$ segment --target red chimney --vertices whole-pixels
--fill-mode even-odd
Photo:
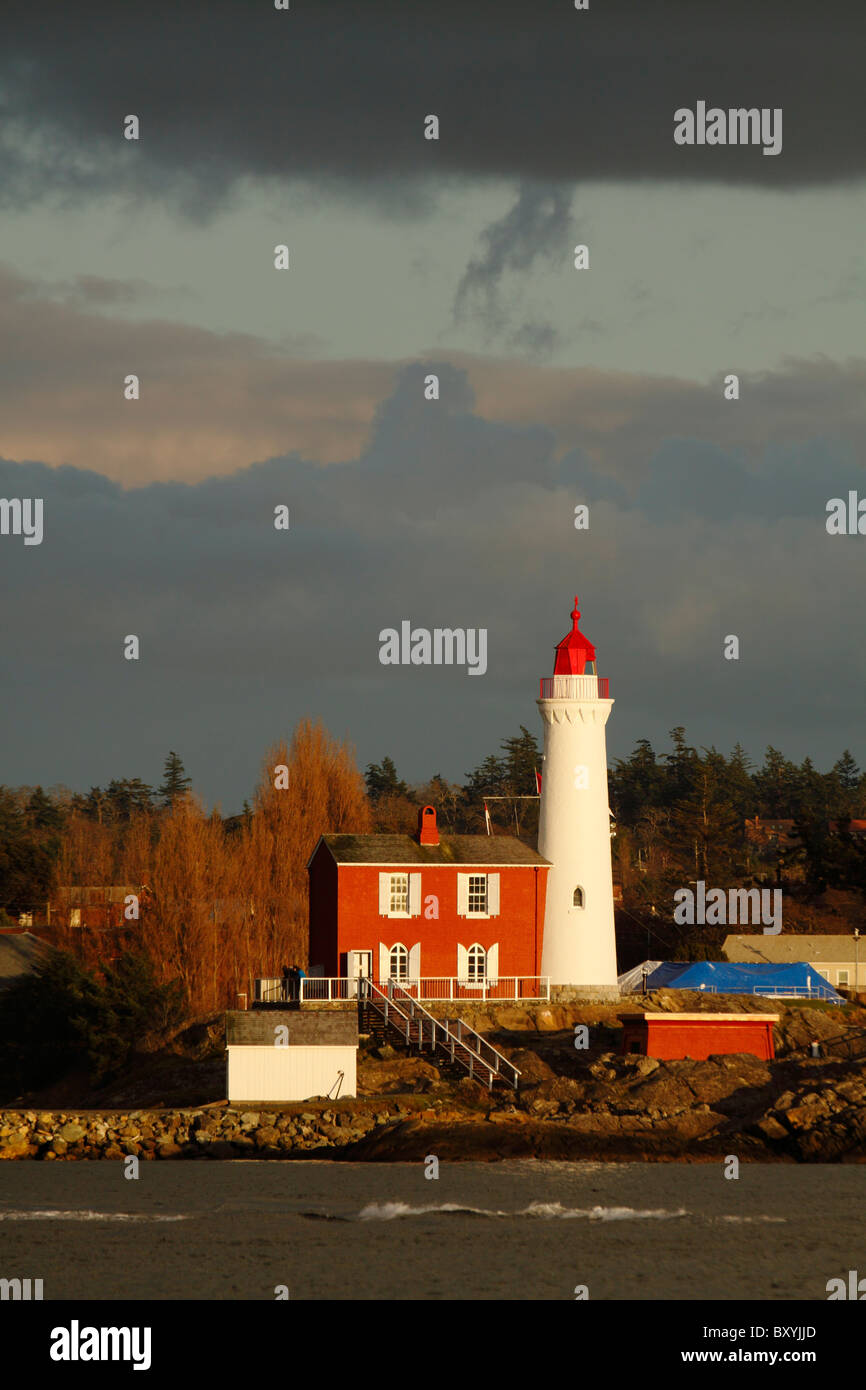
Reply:
[[[419,844],[424,845],[430,845],[435,846],[439,845],[439,837],[437,824],[436,809],[432,806],[425,806],[419,812]]]

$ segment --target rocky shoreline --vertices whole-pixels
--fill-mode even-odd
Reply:
[[[429,1060],[368,1041],[359,1055],[359,1098],[334,1101],[323,1099],[280,1105],[230,1105],[223,1100],[197,1105],[118,1105],[113,1094],[100,1105],[8,1105],[0,1111],[0,1159],[71,1160],[319,1159],[358,1161],[422,1161],[431,1154],[448,1161],[493,1161],[510,1158],[676,1161],[717,1161],[729,1154],[757,1162],[866,1162],[866,1012],[784,1007],[777,1031],[777,1059],[768,1062],[746,1055],[666,1061],[618,1053],[609,1047],[615,1033],[600,1016],[592,1021],[595,1045],[582,1053],[574,1048],[573,1018],[549,1009],[525,1021],[499,1014],[493,1036],[522,1073],[519,1094],[503,1089],[490,1094],[471,1079],[445,1076]],[[811,1057],[811,1040],[821,1039],[821,1057]]]
[[[863,1072],[827,1075],[839,1065],[817,1062],[767,1063],[745,1056],[663,1062],[643,1057],[608,1054],[593,1062],[589,1081],[560,1077],[528,1087],[524,1095],[490,1097],[471,1081],[459,1082],[450,1096],[375,1098],[244,1109],[223,1103],[192,1110],[103,1112],[0,1112],[0,1159],[79,1160],[242,1158],[419,1161],[431,1154],[450,1161],[518,1158],[685,1161],[716,1160],[733,1153],[745,1161],[866,1162],[866,1077]]]

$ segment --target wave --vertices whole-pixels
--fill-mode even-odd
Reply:
[[[597,1221],[660,1219],[674,1219],[690,1215],[685,1209],[670,1210],[662,1209],[637,1209],[625,1206],[610,1207],[596,1206],[589,1208],[568,1208],[557,1202],[532,1202],[527,1207],[514,1211],[481,1208],[455,1203],[444,1203],[415,1206],[402,1202],[372,1203],[367,1205],[355,1216],[331,1216],[321,1213],[304,1213],[312,1219],[356,1220],[361,1221],[390,1220],[421,1216],[449,1216],[458,1215],[493,1219],[524,1217],[539,1219],[583,1219]]]
[[[767,1215],[746,1216],[736,1215],[724,1215],[714,1219],[730,1223],[766,1223],[783,1224],[787,1222],[787,1218],[783,1217]]]
[[[81,1210],[63,1210],[48,1209],[44,1210],[0,1210],[0,1221],[8,1220],[56,1220],[126,1222],[171,1222],[189,1219],[186,1215],[123,1213],[100,1212],[87,1209]]]

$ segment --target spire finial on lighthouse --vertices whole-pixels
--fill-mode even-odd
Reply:
[[[578,606],[578,596],[575,594],[574,603],[574,608],[571,614],[573,621],[573,628],[576,629],[578,621],[581,615]]]

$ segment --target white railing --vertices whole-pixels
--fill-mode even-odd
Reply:
[[[779,998],[791,997],[802,998],[832,999],[835,992],[832,986],[826,982],[821,984],[772,986],[768,985],[754,985],[751,992],[756,995],[764,995]]]
[[[748,989],[725,990],[713,985],[699,984],[698,991],[710,994],[747,994],[778,998],[801,998],[828,999],[833,1002],[834,989],[828,982],[824,981],[819,984],[799,985],[788,985],[754,984]]]
[[[430,1001],[550,1001],[550,977],[500,977],[483,980],[454,977],[426,977],[396,981],[402,991],[412,999]],[[333,1002],[358,999],[358,978],[305,976],[300,982],[284,981],[279,977],[257,979],[254,983],[254,1002],[269,1003],[303,1001]],[[378,982],[383,989],[388,982]]]

